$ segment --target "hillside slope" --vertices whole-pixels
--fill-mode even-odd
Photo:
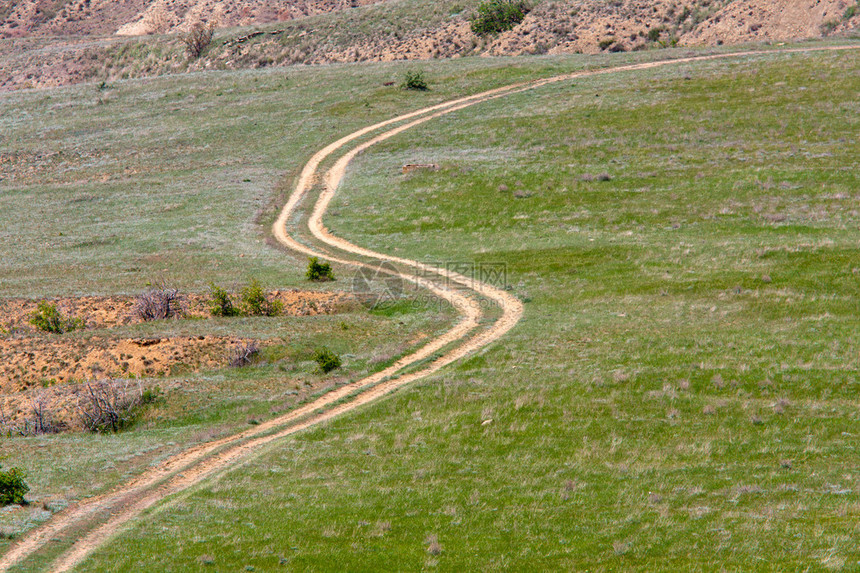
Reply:
[[[479,0],[311,0],[258,3],[245,0],[145,0],[50,2],[43,0],[0,4],[0,47],[0,90],[47,87],[87,81],[149,76],[206,69],[236,69],[274,65],[445,58],[473,55],[499,56],[533,54],[598,53],[658,49],[671,46],[724,45],[766,41],[794,41],[824,36],[855,34],[860,23],[860,11],[855,0],[617,0],[609,2],[590,0],[536,1],[525,19],[511,30],[487,38],[474,35],[469,26]],[[194,22],[212,22],[221,26],[209,50],[198,60],[187,59],[180,35]]]
[[[858,24],[856,17],[843,18],[852,2],[845,0],[689,0],[673,1],[623,0],[612,2],[596,2],[592,0],[573,0],[565,2],[542,2],[514,29],[501,35],[488,46],[488,52],[495,55],[541,52],[558,53],[595,53],[605,49],[619,51],[641,49],[665,45],[710,45],[733,44],[765,40],[788,41],[819,37],[825,32],[832,33],[843,32]],[[829,21],[834,21],[833,26],[823,27]]]
[[[0,2],[0,37],[91,35],[139,35],[185,31],[196,21],[212,22],[223,27],[256,25],[294,19],[311,15],[334,12],[380,1],[376,0],[274,0],[263,2],[243,0],[24,0]]]

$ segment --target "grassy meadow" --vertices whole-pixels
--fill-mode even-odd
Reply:
[[[745,58],[581,79],[482,104],[426,124],[363,153],[351,170],[327,223],[335,233],[372,248],[420,259],[506,263],[511,287],[527,301],[525,317],[513,332],[491,348],[381,402],[266,450],[240,467],[154,510],[80,567],[85,571],[134,570],[144,565],[183,570],[344,570],[724,569],[852,570],[860,563],[856,540],[860,497],[860,457],[857,453],[858,291],[860,287],[857,60],[851,52]],[[427,161],[442,164],[440,172],[400,175],[400,164]]]
[[[336,282],[315,284],[305,281],[306,260],[270,244],[269,228],[301,167],[323,141],[334,140],[373,121],[512,82],[608,63],[611,59],[546,59],[535,62],[522,59],[466,60],[457,63],[429,62],[420,65],[434,89],[425,93],[404,92],[397,87],[414,62],[355,67],[343,65],[230,72],[209,72],[0,94],[0,296],[38,299],[59,296],[138,294],[160,280],[185,292],[206,292],[210,281],[234,289],[257,277],[267,288],[312,288],[349,291],[353,270],[335,265]],[[269,341],[261,360],[250,368],[211,371],[140,381],[146,386],[159,386],[166,399],[149,410],[134,428],[117,436],[74,434],[5,438],[0,443],[0,465],[22,467],[28,474],[30,506],[0,511],[0,548],[75,500],[105,491],[171,454],[199,442],[226,435],[282,413],[325,390],[380,369],[450,323],[452,316],[446,307],[401,306],[384,312],[368,312],[356,304],[330,316],[169,321],[63,334],[71,338],[105,337],[228,336],[256,338]],[[311,353],[324,344],[342,356],[344,367],[328,376],[316,375]],[[0,337],[16,335],[0,323]]]
[[[860,565],[860,457],[857,453],[860,265],[857,54],[835,52],[751,57],[578,79],[487,102],[426,123],[363,153],[352,166],[326,223],[333,232],[363,246],[420,260],[505,263],[511,289],[526,302],[523,321],[497,344],[380,402],[269,447],[244,464],[149,511],[79,567],[83,571],[186,570],[713,570],[852,570]],[[414,63],[208,73],[118,83],[105,93],[92,86],[0,95],[1,150],[47,156],[32,173],[4,167],[0,208],[4,218],[0,295],[134,292],[148,278],[162,274],[192,290],[253,275],[281,288],[302,284],[303,261],[265,244],[276,201],[308,156],[324,144],[375,120],[490,87],[580,69],[679,54],[665,51],[588,58],[478,59],[421,63],[433,89],[420,95],[381,85],[399,79]],[[304,376],[300,345],[324,340],[356,355],[354,374],[372,369],[379,345],[408,339],[401,331],[428,332],[448,318],[435,312],[372,314],[353,309],[343,331],[344,316],[292,319],[263,327],[297,329],[297,350],[285,343],[286,373],[274,361],[254,376],[241,371],[193,376],[179,387],[201,398],[192,407],[118,436],[67,435],[3,441],[2,464],[11,466],[23,443],[39,493],[75,486],[98,468],[112,463],[102,488],[128,475],[123,456],[157,456],[169,449],[271,412],[270,392],[282,392]],[[440,171],[400,174],[403,163],[440,163]],[[71,469],[39,475],[61,454]],[[39,568],[38,557],[19,569]]]

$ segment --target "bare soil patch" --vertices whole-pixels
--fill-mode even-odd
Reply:
[[[55,298],[48,301],[56,306],[64,314],[82,318],[85,322],[87,328],[99,329],[141,322],[133,316],[132,309],[137,297],[128,295],[116,295],[114,296],[92,296]],[[285,315],[304,316],[335,313],[340,303],[345,302],[350,296],[343,293],[331,293],[290,289],[269,291],[270,299],[282,301]],[[0,326],[8,330],[23,329],[36,330],[29,323],[30,315],[36,310],[39,300],[15,298],[17,299],[0,299]],[[210,316],[208,304],[209,295],[201,293],[182,294],[185,314],[188,318],[205,318]]]
[[[50,386],[58,383],[114,377],[151,377],[225,366],[229,361],[232,347],[249,341],[240,338],[220,336],[178,336],[135,338],[117,337],[111,333],[110,328],[141,322],[132,312],[135,296],[91,296],[50,300],[62,314],[83,319],[87,329],[104,331],[91,336],[47,334],[39,331],[28,322],[39,301],[22,299],[7,299],[0,302],[0,390],[5,394],[20,392],[32,386]],[[349,299],[347,294],[286,290],[269,292],[270,298],[284,303],[284,315],[303,316],[336,313],[340,304]],[[184,315],[188,318],[205,318],[210,316],[206,294],[191,294],[184,297]]]
[[[91,35],[140,35],[184,31],[196,21],[211,21],[225,27],[244,26],[282,21],[352,8],[356,6],[374,3],[380,0],[278,0],[263,2],[244,0],[128,0],[121,2],[110,0],[64,0],[58,1],[24,0],[17,2],[3,2],[8,6],[0,6],[0,37]]]

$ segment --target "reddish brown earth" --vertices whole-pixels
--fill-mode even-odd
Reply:
[[[0,390],[5,394],[22,391],[31,386],[48,385],[71,381],[83,381],[109,377],[154,376],[225,366],[228,362],[233,348],[248,341],[232,337],[210,336],[186,336],[135,338],[120,337],[110,332],[113,327],[140,322],[133,314],[134,296],[108,296],[57,299],[51,301],[64,316],[83,318],[86,328],[82,333],[57,335],[39,331],[28,322],[39,301],[19,299],[0,300]],[[287,290],[270,292],[270,298],[283,302],[285,314],[298,316],[334,313],[347,296],[343,294]],[[185,316],[200,318],[209,317],[205,295],[192,294],[185,297]],[[90,336],[87,330],[99,330]]]
[[[196,21],[212,22],[223,27],[244,26],[276,22],[348,9],[376,2],[380,0],[271,0],[264,2],[249,0],[23,0],[0,2],[0,37],[57,36],[75,36],[136,35],[184,31]]]
[[[855,4],[854,0],[689,0],[668,1],[640,0],[621,0],[613,2],[596,2],[589,0],[576,0],[567,2],[541,2],[515,30],[503,33],[487,47],[487,53],[494,55],[511,55],[533,53],[597,53],[604,50],[623,51],[647,49],[674,43],[683,46],[735,44],[760,41],[788,41],[822,37],[822,24],[834,18],[840,23],[828,33],[840,34],[860,25],[859,13],[848,21],[841,20],[847,8]],[[657,34],[656,39],[649,38],[649,32]]]

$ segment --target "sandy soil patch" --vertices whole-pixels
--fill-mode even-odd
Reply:
[[[64,315],[83,319],[87,329],[104,330],[93,336],[53,335],[39,331],[28,322],[39,301],[22,299],[7,299],[0,302],[0,389],[3,393],[18,392],[32,386],[47,386],[68,381],[81,381],[111,377],[148,377],[220,367],[228,363],[234,347],[248,341],[240,338],[217,336],[183,336],[140,338],[124,338],[111,335],[110,328],[141,322],[133,314],[134,296],[92,296],[88,297],[54,299],[50,301]],[[304,316],[333,313],[349,298],[346,294],[288,290],[271,291],[268,297],[283,302],[285,315]],[[209,318],[206,294],[191,294],[184,297],[185,316],[191,318]]]

